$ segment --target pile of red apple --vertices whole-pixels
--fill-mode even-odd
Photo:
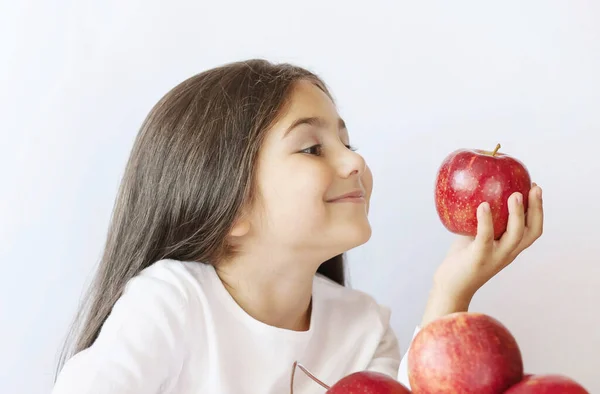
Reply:
[[[395,379],[382,373],[370,371],[359,371],[344,377],[331,387],[320,381],[299,364],[294,364],[294,372],[297,365],[310,377],[325,389],[325,394],[451,394],[590,394],[583,386],[570,378],[560,374],[525,374],[521,351],[514,337],[505,326],[495,319],[485,314],[468,312],[457,312],[433,321],[421,329],[413,340],[408,356],[408,370],[410,390]],[[291,394],[293,394],[293,374]]]
[[[583,386],[570,378],[560,374],[525,375],[521,351],[514,337],[505,326],[490,316],[478,313],[461,312],[448,315],[433,321],[421,329],[413,340],[408,356],[408,373],[411,390],[387,375],[370,371],[356,372],[344,377],[331,387],[319,380],[300,364],[294,364],[294,373],[297,366],[326,390],[326,394],[404,394],[411,393],[434,394],[450,393],[467,394],[590,394]],[[494,225],[494,237],[498,240],[506,230],[509,216],[508,199],[515,192],[522,193],[525,212],[528,206],[528,195],[532,185],[528,170],[522,162],[515,158],[499,152],[499,143],[493,151],[460,149],[447,156],[438,170],[435,187],[435,201],[437,212],[443,224],[450,232],[462,235],[475,236],[477,231],[477,208],[484,200],[489,203]]]
[[[547,374],[533,375],[524,373],[524,365],[521,352],[516,340],[507,328],[494,318],[481,313],[459,312],[442,317],[428,324],[416,335],[411,345],[408,357],[409,381],[413,393],[450,393],[509,394],[589,394],[579,383],[563,375],[555,374]]]

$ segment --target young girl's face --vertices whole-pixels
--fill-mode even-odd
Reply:
[[[261,244],[274,248],[279,247],[291,252],[299,252],[317,259],[327,259],[364,243],[370,238],[371,230],[367,216],[372,189],[372,176],[362,156],[352,150],[348,131],[339,116],[335,105],[323,91],[307,80],[296,84],[285,113],[268,133],[259,156],[257,175],[258,204],[253,208],[251,214],[255,235],[261,239]],[[340,198],[348,194],[349,198]]]

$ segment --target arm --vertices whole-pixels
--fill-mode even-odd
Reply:
[[[529,194],[529,211],[525,213],[522,205],[517,198],[517,194],[513,194],[509,202],[510,215],[507,230],[499,240],[495,240],[491,212],[482,204],[477,208],[478,226],[476,237],[459,237],[452,247],[442,264],[435,273],[434,281],[421,322],[421,328],[443,316],[457,312],[467,312],[475,292],[494,276],[513,261],[525,249],[535,242],[542,235],[543,221],[543,210],[540,186],[534,185]],[[401,360],[398,375],[399,381],[409,388],[408,361],[410,347]],[[418,326],[412,338],[419,332]]]
[[[62,369],[54,387],[53,394],[117,394],[158,393],[182,363],[186,331],[185,309],[186,305],[184,294],[173,285],[161,279],[142,274],[129,282],[123,294],[116,303],[101,330],[94,344],[71,358]]]
[[[422,320],[421,325],[416,328],[413,334],[413,339],[417,335],[421,328],[439,317],[456,312],[467,311],[470,303],[470,298],[456,298],[447,296],[444,292],[440,292],[436,288],[432,288]],[[409,389],[411,388],[409,380],[408,369],[408,356],[410,349],[410,344],[409,347],[402,357],[398,372],[398,380]]]
[[[473,295],[468,294],[462,295],[453,295],[438,288],[433,287],[430,293],[422,319],[421,323],[421,327],[423,327],[432,321],[449,314],[457,312],[467,312]]]

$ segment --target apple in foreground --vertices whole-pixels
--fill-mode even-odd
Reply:
[[[406,387],[396,380],[382,373],[371,371],[359,371],[351,374],[343,378],[333,385],[325,394],[410,394],[410,392]]]
[[[556,374],[549,374],[547,375],[538,375],[528,376],[505,392],[505,394],[590,394],[583,386],[571,379],[565,376]]]
[[[515,339],[505,326],[495,319],[485,314],[470,312],[456,312],[437,319],[424,326],[413,339],[408,356],[408,369],[410,386],[413,393],[431,393],[494,394],[501,393],[522,380],[524,373],[522,355]]]
[[[296,361],[293,365],[291,379],[291,388],[290,393],[293,394],[295,372],[297,367],[303,371],[307,376],[326,390],[326,394],[409,394],[412,392],[394,378],[379,372],[371,371],[360,371],[352,373],[342,378],[331,387],[324,383],[315,376],[302,365]]]
[[[461,235],[475,236],[477,231],[477,207],[486,200],[490,205],[494,226],[494,236],[496,240],[506,231],[508,220],[508,198],[515,192],[522,193],[525,212],[528,206],[528,194],[531,187],[531,178],[526,166],[519,160],[506,154],[499,152],[500,144],[498,144],[493,152],[476,149],[459,149],[449,154],[442,163],[437,173],[435,187],[435,201],[437,213],[443,224],[450,232]]]

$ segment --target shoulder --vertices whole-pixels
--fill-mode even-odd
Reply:
[[[122,293],[116,301],[103,323],[96,338],[92,344],[69,359],[64,366],[56,383],[55,393],[110,392],[156,392],[157,388],[166,383],[179,374],[190,345],[197,334],[194,330],[198,314],[189,313],[193,304],[193,288],[195,279],[182,262],[171,260],[160,260],[147,267],[127,281]]]
[[[166,300],[181,303],[188,301],[189,297],[188,283],[189,279],[189,275],[181,262],[174,260],[159,260],[141,271],[127,282],[123,291],[123,295],[131,296],[139,294],[143,295],[147,299],[166,297]]]
[[[188,325],[190,305],[195,305],[198,294],[202,289],[200,282],[202,270],[206,270],[201,263],[187,263],[175,260],[159,260],[141,271],[127,282],[120,297],[113,308],[112,314],[118,314],[124,316],[130,313],[137,315],[144,313],[148,317],[152,316],[156,319],[161,320],[167,319],[182,325]]]
[[[156,262],[144,269],[127,283],[126,287],[126,291],[133,287],[147,286],[149,290],[158,292],[171,293],[173,296],[189,300],[190,292],[196,290],[208,271],[206,264],[194,262],[187,262],[169,259],[163,259]]]
[[[343,315],[347,319],[359,319],[364,322],[369,322],[377,328],[385,331],[389,325],[391,310],[386,306],[381,304],[371,295],[363,291],[349,287],[341,285],[317,273],[314,282],[314,288],[319,297],[327,314],[338,314]]]
[[[314,283],[315,291],[318,292],[322,299],[341,305],[351,305],[352,307],[367,308],[373,308],[377,309],[382,308],[375,299],[375,298],[366,292],[347,286],[343,286],[335,282],[324,276],[317,274],[315,277]]]

